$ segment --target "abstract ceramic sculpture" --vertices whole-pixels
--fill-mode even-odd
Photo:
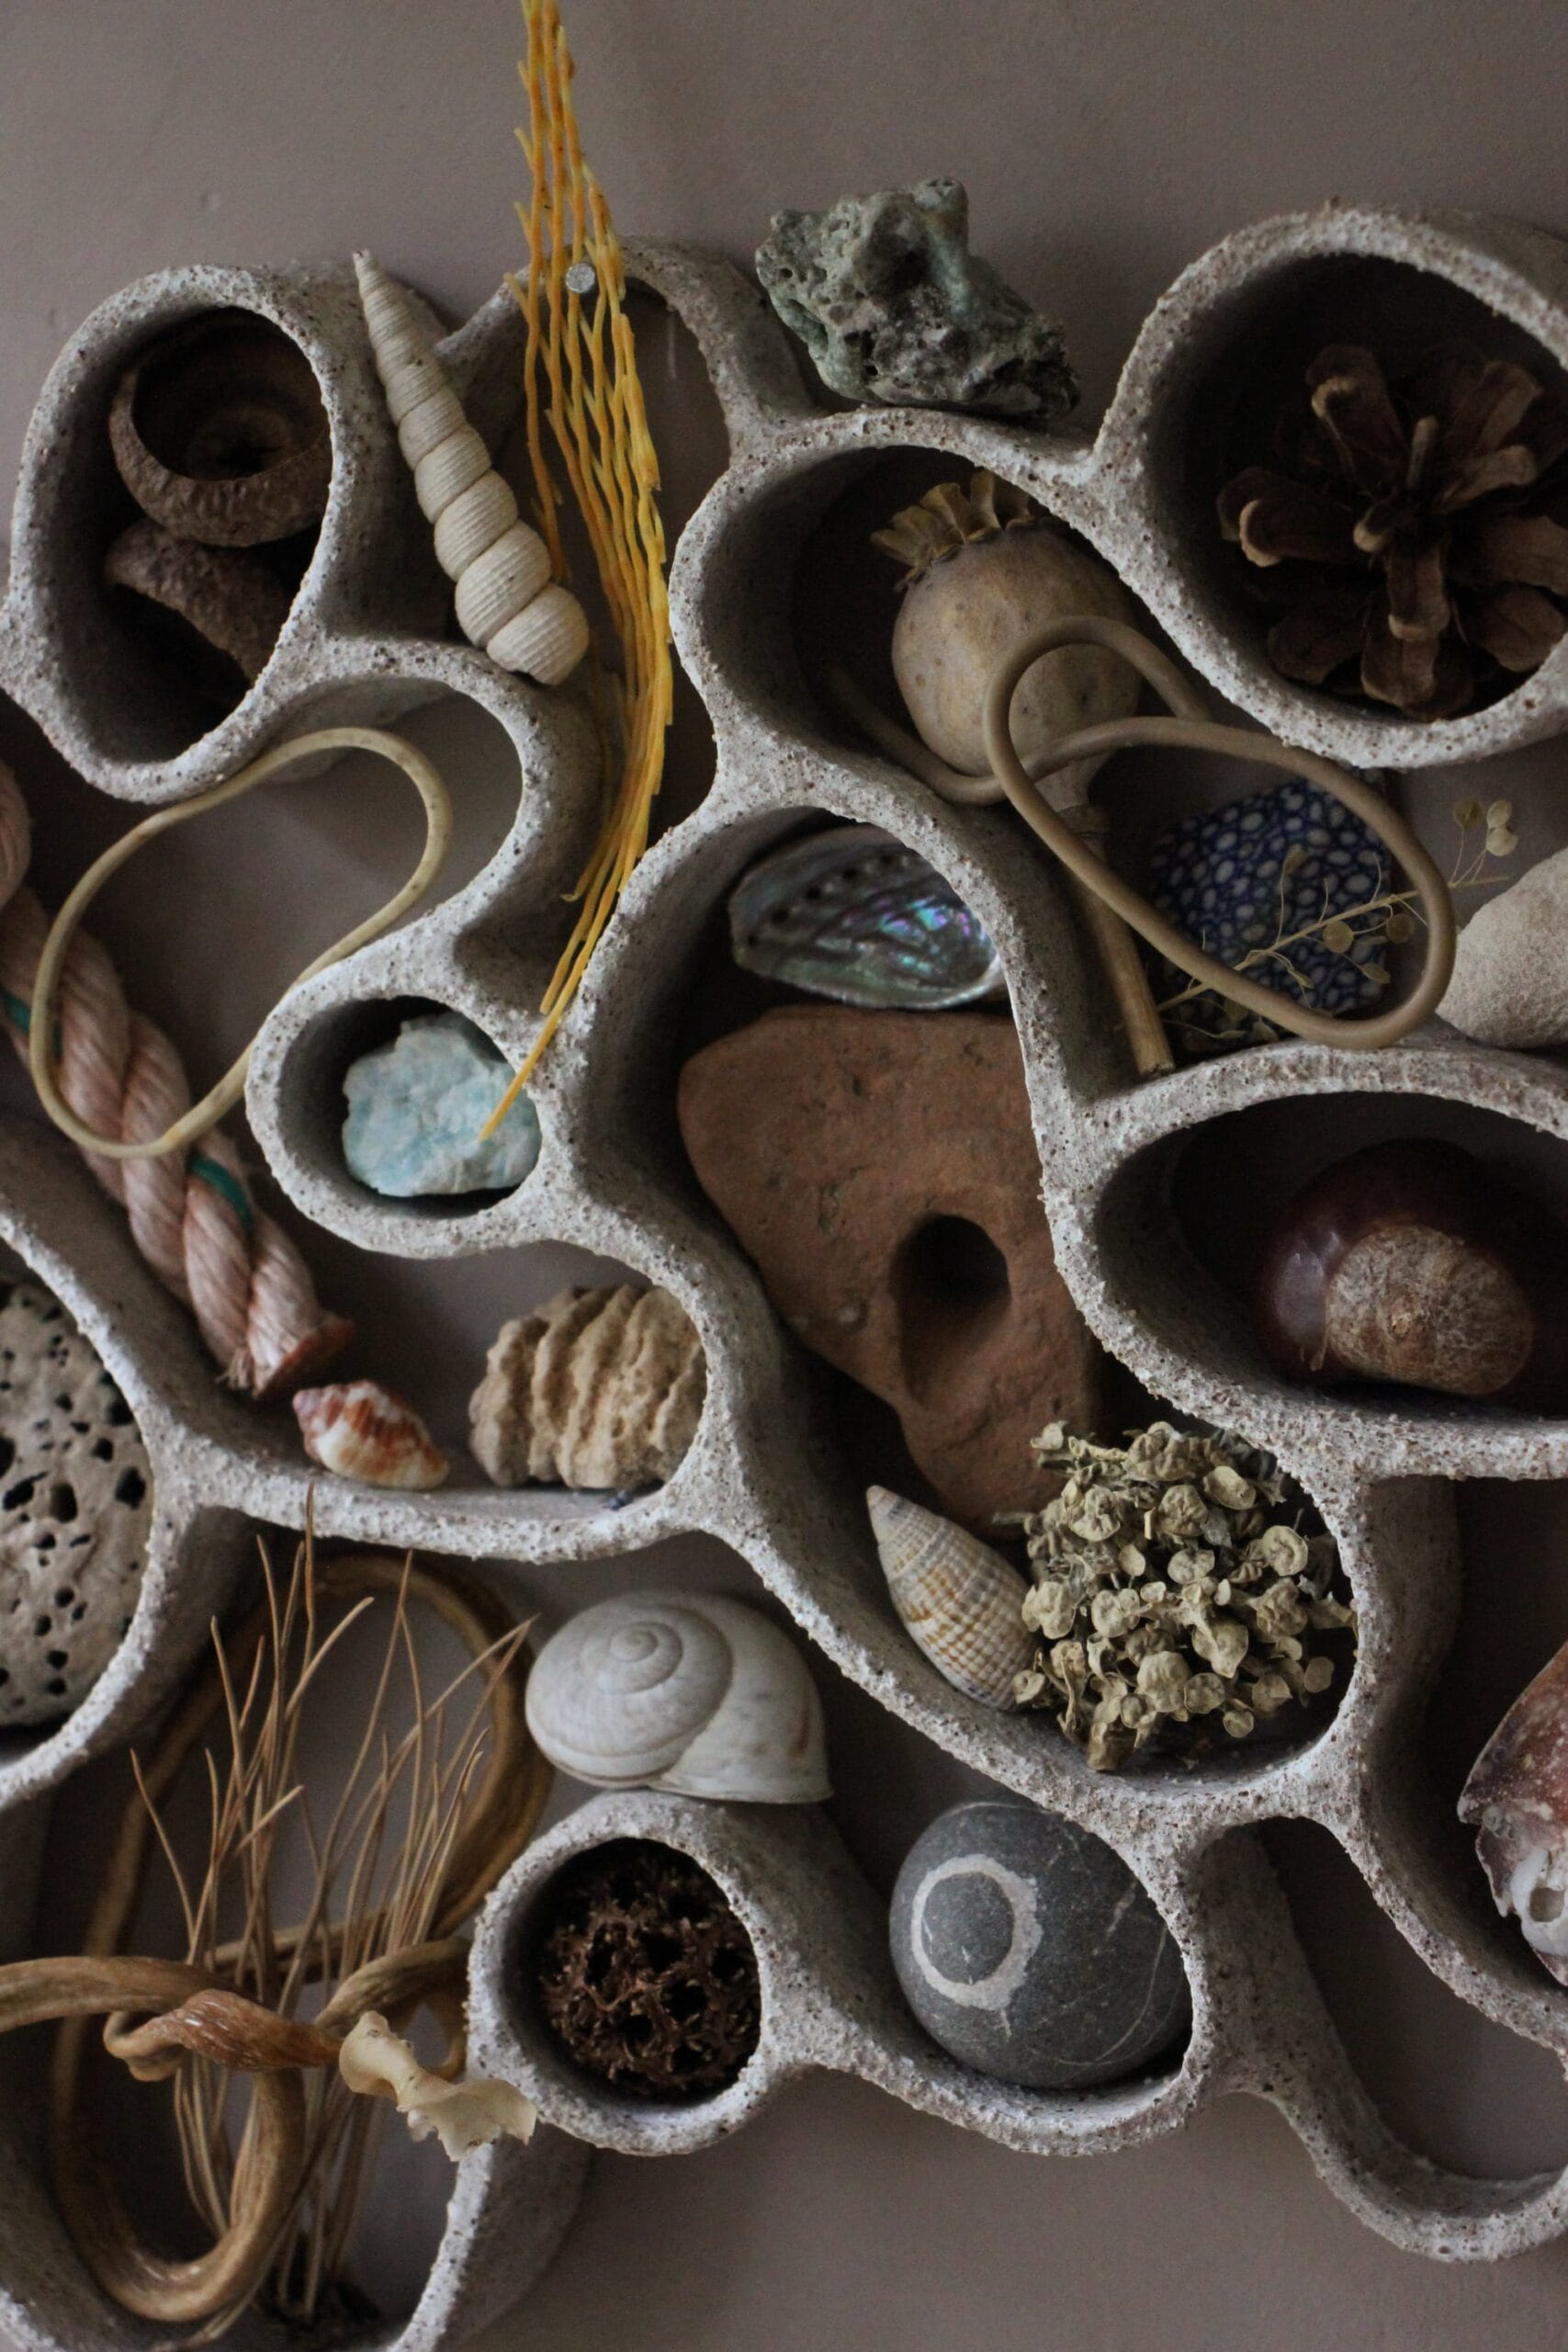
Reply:
[[[694,1436],[706,1390],[705,1361],[695,1328],[669,1292],[622,1285],[613,1289],[562,1291],[534,1314],[505,1323],[490,1351],[485,1376],[470,1400],[471,1451],[492,1481],[502,1487],[539,1481],[622,1492],[664,1482],[680,1464]]]
[[[1385,1381],[1548,1413],[1568,1410],[1568,1232],[1535,1203],[1497,1179],[1470,1153],[1441,1141],[1404,1141],[1376,1145],[1330,1165],[1282,1209],[1260,1252],[1252,1281],[1253,1323],[1272,1363],[1290,1379],[1330,1387],[1354,1381]]]
[[[893,1603],[918,1646],[950,1683],[982,1704],[1001,1708],[1014,1704],[1014,1685],[1030,1665],[1033,1645],[1022,1613],[1030,1589],[1027,1580],[991,1547],[939,1516],[880,1487],[873,1486],[866,1498],[873,1532]]]
[[[1005,994],[1005,981],[994,946],[968,907],[926,861],[878,827],[848,825],[818,831],[769,854],[745,872],[728,901],[732,954],[739,967],[805,991],[868,1009],[946,1010]]]
[[[540,1750],[561,1770],[594,1786],[658,1787],[716,1800],[779,1804],[814,1803],[829,1796],[821,1708],[812,1679],[791,1640],[754,1610],[722,1596],[645,1591],[606,1600],[578,1612],[542,1648],[529,1681],[527,1722]]]
[[[757,273],[780,318],[805,344],[824,383],[850,400],[954,408],[1047,425],[1076,404],[1079,390],[1066,358],[1060,329],[1043,319],[968,250],[968,198],[961,183],[939,177],[905,189],[844,198],[822,213],[780,211],[756,257]]]
[[[551,1883],[541,1905],[531,1987],[554,2036],[573,2062],[626,2097],[671,2100],[708,2097],[732,2082],[754,2051],[761,2028],[761,1995],[756,1960],[744,1928],[713,1879],[684,1857],[663,1848],[624,1839],[581,1857]]]
[[[1008,1022],[978,1012],[953,1012],[937,1021],[912,1014],[790,1006],[722,1040],[685,1063],[676,1098],[682,1135],[698,1180],[754,1261],[783,1322],[805,1345],[894,1406],[913,1457],[954,1517],[976,1525],[1044,1498],[1028,1447],[1043,1423],[1058,1416],[1092,1427],[1099,1413],[1100,1353],[1056,1272],[1016,1036]]]
[[[1460,934],[1452,978],[1438,1010],[1441,1018],[1466,1035],[1486,1045],[1515,1048],[1560,1047],[1568,1044],[1568,849],[1541,860],[1509,888],[1478,909]]]
[[[103,1363],[58,1301],[28,1283],[10,1284],[0,1306],[0,1728],[45,1723],[69,1713],[91,1688],[125,1634],[141,1589],[152,1505],[150,1463],[128,1407]]]
[[[1557,1982],[1568,1985],[1568,1648],[1565,1645],[1546,1665],[1506,1713],[1470,1773],[1459,1804],[1460,1818],[1476,1829],[1478,1853],[1500,1914],[1516,1917],[1526,1941]]]
[[[1235,2087],[1265,2088],[1348,2211],[1398,2246],[1433,2258],[1486,2261],[1555,2239],[1568,2223],[1568,2185],[1541,2174],[1497,2188],[1405,2150],[1374,2112],[1303,1959],[1256,1826],[1284,1805],[1327,1826],[1425,1968],[1499,2031],[1568,2048],[1555,1987],[1529,1984],[1485,1922],[1449,1898],[1452,1866],[1430,1849],[1413,1692],[1447,1643],[1459,1581],[1450,1494],[1464,1478],[1568,1476],[1557,1424],[1394,1397],[1359,1403],[1261,1379],[1230,1317],[1182,1285],[1181,1252],[1147,1174],[1207,1119],[1254,1102],[1441,1093],[1560,1136],[1568,1131],[1557,1076],[1448,1039],[1404,1040],[1369,1061],[1323,1042],[1225,1057],[1134,1095],[1108,1051],[1095,991],[1053,879],[1006,829],[973,820],[863,750],[838,750],[791,693],[782,617],[757,610],[756,580],[789,578],[804,502],[826,506],[861,465],[908,444],[908,418],[884,410],[807,419],[793,353],[750,287],[719,263],[644,245],[627,266],[677,303],[714,367],[735,454],[672,568],[679,641],[719,739],[716,786],[638,870],[562,1055],[540,1087],[546,1129],[537,1178],[481,1214],[487,1249],[562,1239],[672,1281],[702,1313],[715,1393],[682,1477],[618,1510],[547,1493],[411,1498],[320,1476],[231,1411],[179,1311],[137,1260],[119,1218],[52,1138],[0,1126],[0,1229],[59,1294],[120,1381],[148,1442],[160,1498],[145,1576],[152,1602],[65,1726],[0,1758],[0,1843],[17,1933],[27,1934],[47,1804],[79,1763],[136,1736],[226,1602],[226,1516],[298,1525],[313,1481],[317,1522],[333,1534],[530,1563],[597,1562],[700,1526],[742,1555],[839,1668],[958,1762],[1103,1834],[1129,1860],[1172,1928],[1193,1990],[1196,2030],[1179,2067],[1089,2099],[1042,2098],[931,2061],[875,1954],[886,1915],[818,1808],[728,1808],[649,1791],[594,1797],[523,1858],[481,1919],[469,1968],[472,2046],[567,2128],[477,2151],[461,2168],[442,2255],[399,2346],[426,2352],[491,2324],[536,2276],[568,2221],[588,2142],[641,2155],[716,2146],[804,2071],[850,2071],[918,2109],[1025,2152],[1100,2154],[1168,2137]],[[678,1016],[682,958],[748,855],[826,808],[894,830],[948,875],[1004,955],[1043,1155],[1040,1176],[1064,1274],[1101,1335],[1151,1390],[1196,1418],[1241,1419],[1318,1499],[1339,1543],[1370,1659],[1327,1737],[1288,1759],[1238,1750],[1226,1769],[1148,1783],[1081,1771],[1039,1724],[945,1701],[895,1621],[834,1436],[801,1413],[799,1363],[723,1236],[692,1218],[656,1081]],[[0,681],[96,786],[149,807],[204,786],[333,695],[389,722],[409,703],[456,691],[493,718],[530,780],[504,849],[462,899],[285,1000],[254,1057],[248,1104],[264,1152],[300,1209],[355,1246],[443,1258],[475,1239],[344,1185],[330,1085],[371,1005],[412,996],[460,1004],[492,1035],[515,1033],[528,1012],[495,942],[546,933],[590,848],[600,767],[575,699],[530,690],[443,634],[440,591],[344,275],[203,269],[170,273],[106,304],[73,343],[44,395],[27,460],[0,640]],[[353,470],[336,478],[320,549],[263,681],[215,734],[175,753],[130,729],[89,596],[73,581],[57,449],[102,434],[102,393],[127,356],[179,314],[234,303],[276,315],[310,354]],[[1343,205],[1242,231],[1187,273],[1148,321],[1097,444],[1009,441],[1008,470],[1106,557],[1208,684],[1274,730],[1357,767],[1439,766],[1539,741],[1568,725],[1568,680],[1549,662],[1524,695],[1418,729],[1281,681],[1215,593],[1185,529],[1177,458],[1190,386],[1231,355],[1238,313],[1272,332],[1291,317],[1302,272],[1382,266],[1482,300],[1568,359],[1568,264],[1547,238],[1477,219],[1412,219]],[[635,2102],[576,2073],[517,1996],[525,1907],[547,1873],[593,1843],[631,1837],[681,1849],[725,1889],[768,1973],[765,2027],[741,2075],[710,2100]],[[11,2157],[0,2273],[30,2333],[52,2349],[99,2340],[102,2302],[62,2245],[25,2135]],[[522,362],[515,308],[499,298],[445,349],[488,436]],[[945,420],[954,469],[997,461],[992,427]]]
[[[389,1198],[419,1198],[513,1189],[531,1172],[539,1153],[538,1116],[526,1095],[516,1100],[493,1136],[479,1136],[509,1076],[505,1060],[475,1025],[454,1013],[434,1013],[407,1018],[391,1042],[358,1057],[344,1073],[344,1156],[350,1171],[374,1192]]]
[[[908,1853],[895,1886],[890,1920],[891,1954],[906,1998],[919,2021],[945,2052],[980,2073],[1036,2090],[1079,2091],[1135,2075],[1166,2054],[1189,2024],[1191,2007],[1179,1953],[1149,1894],[1111,1849],[1066,1820],[1013,1800],[977,1800],[955,1806],[932,1822]]]

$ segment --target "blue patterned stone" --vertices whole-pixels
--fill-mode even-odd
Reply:
[[[1222,961],[1234,967],[1247,951],[1302,930],[1324,917],[1344,914],[1387,891],[1392,875],[1389,854],[1368,827],[1332,796],[1293,780],[1182,820],[1159,838],[1151,854],[1151,900],[1180,931]],[[1374,1001],[1384,986],[1382,936],[1359,935],[1347,953],[1337,953],[1314,936],[1289,949],[1291,970],[1274,959],[1252,966],[1249,977],[1314,1009],[1336,1016],[1355,1012]],[[1229,1025],[1218,1001],[1207,996],[1182,1007],[1182,1020],[1192,1026],[1216,1030]],[[1159,986],[1179,989],[1187,979],[1161,958]],[[1299,846],[1306,854],[1281,886],[1281,871],[1288,851]]]
[[[511,1076],[503,1057],[479,1030],[457,1013],[444,1012],[405,1019],[395,1040],[363,1056],[349,1068],[343,1083],[348,1109],[343,1133],[344,1157],[351,1172],[376,1193],[391,1198],[413,1198],[513,1189],[530,1173],[538,1157],[540,1136],[536,1113],[526,1095],[520,1096],[493,1138],[479,1140]]]

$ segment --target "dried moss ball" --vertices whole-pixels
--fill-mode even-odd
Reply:
[[[682,2101],[711,2095],[735,2081],[757,2045],[761,2018],[760,1976],[749,1936],[716,1882],[689,1859],[660,1844],[626,1839],[593,1849],[565,1866],[545,1891],[536,1925],[536,1990],[545,2018],[567,2054],[586,2072],[633,2098]]]

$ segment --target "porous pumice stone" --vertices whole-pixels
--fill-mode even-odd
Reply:
[[[935,1819],[912,1847],[897,1876],[889,1917],[892,1961],[909,2007],[932,2039],[961,2063],[1002,2081],[1039,2089],[1066,2092],[1124,2079],[1167,2053],[1188,2029],[1191,2010],[1185,1972],[1170,1933],[1143,1885],[1109,1846],[1069,1821],[1021,1801],[978,1800],[954,1806]]]
[[[1477,910],[1460,934],[1450,984],[1438,1008],[1440,1018],[1477,1042],[1516,1049],[1568,1046],[1568,852],[1567,848],[1538,863],[1507,889]]]
[[[56,1299],[32,1283],[10,1284],[0,1312],[0,1727],[35,1725],[61,1718],[79,1703],[113,1656],[129,1624],[138,1597],[152,1513],[149,1462],[129,1408],[100,1359]]]
[[[343,1132],[344,1159],[351,1172],[378,1194],[393,1198],[420,1198],[513,1189],[531,1172],[539,1156],[540,1132],[536,1113],[525,1093],[518,1097],[492,1137],[482,1138],[482,1130],[502,1098],[510,1074],[503,1057],[473,1024],[457,1013],[441,1012],[407,1018],[393,1040],[363,1055],[349,1067],[343,1082],[347,1109]]]
[[[908,188],[845,198],[820,213],[780,210],[756,256],[758,277],[779,315],[806,345],[826,385],[851,400],[959,408],[1047,424],[1076,403],[1079,392],[1057,327],[1035,312],[968,248],[968,198],[961,182],[936,177]]]

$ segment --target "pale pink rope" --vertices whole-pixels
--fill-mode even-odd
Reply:
[[[349,1323],[322,1310],[305,1263],[284,1232],[254,1205],[232,1141],[215,1128],[194,1146],[152,1159],[124,1160],[85,1155],[97,1181],[125,1209],[137,1247],[164,1284],[192,1307],[204,1340],[233,1385],[263,1398],[284,1392],[336,1353],[351,1335]],[[160,1135],[190,1104],[190,1091],[178,1054],[158,1027],[130,1009],[107,952],[89,934],[77,933],[68,952],[58,995],[59,1091],[76,1115],[103,1136],[134,1141]],[[0,970],[7,1026],[25,1060],[33,983],[50,924],[40,904],[22,884],[31,845],[27,808],[15,778],[0,762]]]

